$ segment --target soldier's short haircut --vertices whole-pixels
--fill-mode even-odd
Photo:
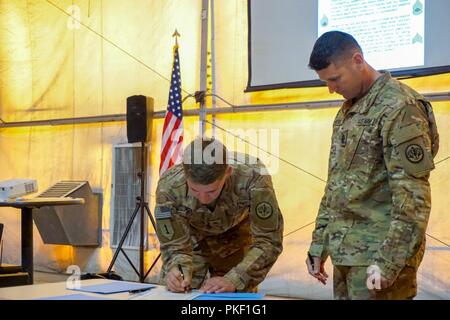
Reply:
[[[316,41],[311,54],[308,66],[315,71],[319,71],[328,67],[332,63],[353,53],[356,51],[362,52],[361,47],[352,35],[339,31],[330,31],[321,35]]]
[[[183,166],[186,177],[192,181],[204,185],[210,184],[218,180],[223,177],[228,167],[227,160],[227,149],[219,140],[211,138],[202,138],[200,137],[195,139],[185,148],[183,158]]]

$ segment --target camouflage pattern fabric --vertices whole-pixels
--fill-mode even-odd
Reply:
[[[411,299],[415,296],[417,291],[416,272],[415,268],[407,266],[401,270],[397,278],[391,287],[379,290],[368,290],[366,283],[367,279],[367,267],[363,267],[335,266],[333,270],[333,292],[335,300],[404,300]]]
[[[420,94],[393,78],[386,72],[376,80],[366,95],[355,103],[346,101],[335,118],[330,152],[327,185],[320,206],[309,252],[314,256],[320,256],[324,259],[330,254],[334,266],[368,266],[374,264],[379,265],[383,276],[392,281],[396,279],[400,272],[407,265],[417,270],[422,259],[425,246],[425,234],[431,206],[430,186],[428,180],[430,171],[434,168],[433,159],[438,150],[439,140],[435,120],[431,106]]]
[[[266,168],[258,161],[256,164],[230,164],[233,168],[233,173],[227,180],[213,210],[206,205],[202,205],[189,193],[182,165],[176,165],[162,175],[157,186],[155,216],[163,263],[161,274],[161,284],[165,284],[165,278],[168,271],[180,264],[184,273],[192,275],[192,288],[199,288],[208,276],[223,276],[231,281],[239,291],[252,291],[265,277],[275,262],[282,250],[283,219],[274,192],[270,176],[260,174]]]

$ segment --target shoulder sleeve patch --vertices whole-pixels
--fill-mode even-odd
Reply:
[[[163,236],[168,240],[171,241],[174,236],[175,232],[171,221],[170,219],[159,219],[157,225],[158,225],[159,233]]]
[[[158,236],[161,243],[167,243],[167,241],[177,240],[185,234],[183,227],[179,220],[180,218],[172,214],[173,208],[169,206],[160,205],[155,208],[156,227],[156,231]]]
[[[279,213],[277,201],[274,193],[271,188],[256,188],[251,190],[251,210],[250,215],[253,223],[258,227],[265,230],[276,230],[278,227],[278,217]]]
[[[423,132],[415,125],[410,125],[400,129],[394,133],[395,144],[403,169],[409,174],[416,177],[421,177],[429,173],[434,167],[433,158],[429,141],[425,137]]]
[[[423,160],[425,151],[421,145],[412,143],[413,144],[408,144],[408,145],[405,150],[405,155],[407,160],[412,163],[419,163]]]
[[[264,220],[269,218],[272,216],[273,212],[274,211],[271,203],[264,201],[262,201],[256,205],[256,214],[259,218]]]

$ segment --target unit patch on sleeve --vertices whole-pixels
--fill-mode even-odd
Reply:
[[[405,152],[406,157],[408,160],[409,161],[413,163],[418,163],[423,159],[424,155],[424,151],[422,147],[420,145],[416,144],[411,144],[406,147]]]
[[[264,220],[269,218],[271,217],[273,213],[273,209],[271,204],[267,202],[260,202],[256,207],[256,214],[259,218]]]

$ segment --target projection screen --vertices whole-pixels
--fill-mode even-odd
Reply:
[[[280,88],[318,86],[323,84],[314,72],[307,67],[310,53],[316,39],[325,32],[332,30],[340,30],[352,34],[361,45],[366,59],[372,66],[379,70],[389,70],[395,77],[410,77],[450,72],[450,1],[445,0],[295,0],[248,0],[248,8],[249,30],[248,35],[249,79],[246,91],[253,91]]]

